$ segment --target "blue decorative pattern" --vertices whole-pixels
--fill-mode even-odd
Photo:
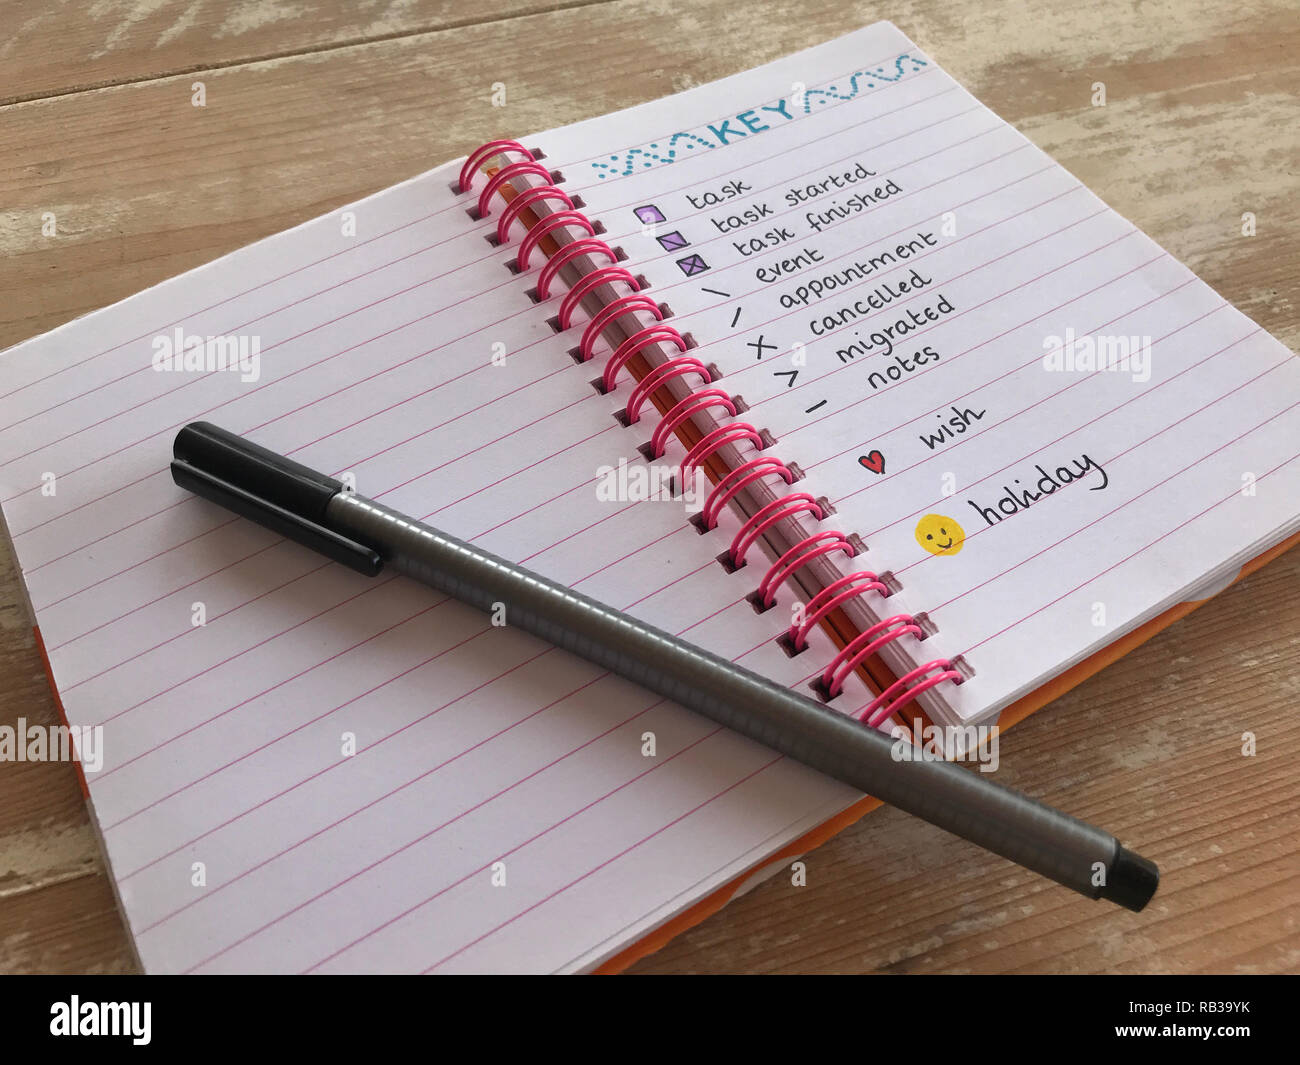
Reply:
[[[626,177],[640,170],[674,162],[685,153],[725,146],[732,139],[750,136],[770,128],[766,125],[756,128],[756,111],[747,111],[733,119],[741,124],[732,128],[732,119],[708,127],[706,132],[679,132],[645,147],[637,147],[609,155],[608,160],[594,161],[590,164],[600,179]],[[843,91],[835,84],[821,88],[809,89],[798,95],[763,106],[759,110],[780,115],[791,122],[800,116],[791,111],[791,103],[805,115],[811,113],[815,104],[825,104],[831,101],[845,102],[882,84],[894,83],[929,64],[925,59],[905,53],[876,69],[853,73]],[[747,121],[745,115],[754,116]]]

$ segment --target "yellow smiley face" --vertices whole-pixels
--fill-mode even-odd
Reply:
[[[963,528],[953,518],[937,514],[929,514],[920,519],[916,527],[915,538],[922,548],[935,555],[954,555],[961,551],[965,536]]]

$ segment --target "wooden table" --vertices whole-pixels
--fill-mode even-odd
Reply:
[[[1300,120],[1300,23],[1293,2],[1031,0],[985,12],[943,0],[900,0],[889,6],[826,0],[803,3],[481,0],[470,6],[430,0],[400,4],[169,2],[63,5],[9,0],[0,52],[0,347],[7,346],[257,239],[461,154],[491,136],[521,136],[710,81],[888,16],[976,94],[1286,344],[1300,342]],[[875,812],[807,858],[807,887],[780,874],[641,963],[633,971],[1052,971],[1300,971],[1300,550],[1282,557],[1003,737],[1001,780],[1110,829],[1163,866],[1164,886],[1142,915],[1091,903],[889,810]],[[0,763],[0,971],[131,971],[135,964],[72,770],[67,764]],[[57,721],[10,556],[0,547],[0,723]],[[506,85],[507,107],[490,104],[495,82]],[[1242,213],[1255,214],[1257,235],[1242,236]],[[1257,754],[1242,755],[1244,732],[1255,734]],[[1105,83],[1106,105],[1092,106],[1095,82]],[[45,213],[54,213],[57,234],[42,233]],[[191,106],[200,81],[207,106]]]

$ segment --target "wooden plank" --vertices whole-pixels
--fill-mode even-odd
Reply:
[[[2,54],[0,99],[16,77],[52,97],[0,108],[0,152],[19,163],[0,175],[0,346],[12,344],[230,250],[427,168],[495,135],[526,135],[726,75],[857,28],[854,12],[830,0],[789,7],[704,0],[683,10],[621,1],[500,19],[529,6],[486,0],[470,25],[425,33],[419,20],[453,5],[421,5],[387,37],[345,5],[319,3],[303,27],[286,18],[228,38],[217,33],[240,5],[203,5],[173,51],[148,44],[176,23],[176,4],[142,14],[110,44],[116,22],[18,24]],[[1003,737],[1001,779],[1115,830],[1165,865],[1165,886],[1144,915],[1093,905],[887,810],[875,813],[808,857],[809,887],[795,889],[782,874],[637,966],[638,971],[1212,971],[1300,969],[1295,882],[1300,866],[1295,820],[1300,783],[1291,767],[1300,643],[1299,558],[1293,551]],[[1300,164],[1300,135],[1292,120],[1300,34],[1283,1],[1223,10],[1209,3],[1087,4],[1040,0],[967,20],[936,0],[900,0],[890,16],[969,88],[1287,344],[1300,341],[1300,313],[1291,297],[1300,264],[1300,211],[1289,178]],[[67,766],[0,764],[0,971],[124,969],[133,964],[74,777]],[[55,719],[8,553],[0,556],[0,722]],[[198,75],[207,85],[207,108],[190,107],[190,86]],[[1255,759],[1240,756],[1242,732],[1260,737]],[[490,106],[491,82],[506,82],[507,107]],[[1242,212],[1256,213],[1259,236],[1241,236]],[[43,211],[58,218],[58,236],[41,235]],[[1090,106],[1095,81],[1106,82],[1107,105]],[[593,78],[590,41],[597,42],[600,75]]]
[[[468,25],[595,3],[602,0],[478,0],[471,6],[452,0],[344,3],[327,0],[211,4],[187,0],[116,0],[91,4],[53,4],[46,0],[13,0],[6,4],[6,38],[0,46],[0,104],[300,54],[343,48],[366,42],[429,34]]]

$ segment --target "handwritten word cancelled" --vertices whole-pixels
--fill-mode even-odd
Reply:
[[[1029,507],[1046,496],[1075,481],[1080,481],[1095,473],[1098,482],[1089,486],[1090,491],[1103,490],[1109,485],[1109,478],[1100,464],[1085,454],[1078,458],[1072,459],[1050,471],[1040,463],[1033,468],[1039,476],[1028,488],[1021,478],[1015,478],[1012,485],[1004,484],[1001,489],[1005,494],[988,507],[972,499],[966,501],[991,526]]]

